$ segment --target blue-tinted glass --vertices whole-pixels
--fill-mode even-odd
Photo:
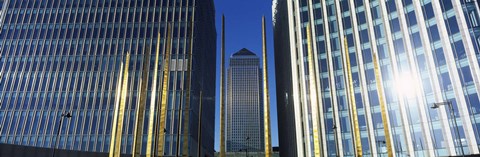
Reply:
[[[452,45],[453,48],[455,48],[455,52],[456,56],[457,59],[461,59],[466,57],[465,49],[463,45],[463,43],[460,39],[460,41],[458,41],[453,44]]]
[[[432,43],[440,40],[440,35],[438,30],[438,26],[436,25],[432,25],[434,26],[431,26],[428,28],[430,32],[429,31],[430,35],[429,36],[430,42],[432,42]]]
[[[422,43],[421,39],[420,34],[419,32],[412,34],[411,38],[412,44],[413,47],[414,45],[414,48],[418,48],[422,47]]]
[[[391,29],[392,33],[399,32],[400,30],[400,26],[398,18],[396,18],[391,20],[390,19],[391,25]]]
[[[453,35],[459,32],[459,26],[458,24],[455,16],[453,16],[447,19],[449,27],[449,35]]]
[[[355,0],[357,1],[353,1],[355,2],[355,6],[358,7],[363,5],[363,1],[361,0]]]
[[[471,112],[474,114],[479,114],[480,112],[480,101],[478,96],[477,93],[473,93],[471,94],[468,95],[469,104],[470,102]]]
[[[407,13],[408,19],[408,24],[409,26],[413,26],[417,24],[416,16],[414,11],[409,12]]]
[[[357,19],[359,24],[362,25],[360,24],[365,24],[366,23],[366,19],[365,12],[362,11],[362,12],[357,13]]]
[[[436,65],[438,66],[445,65],[446,63],[445,55],[444,54],[443,49],[439,48],[439,49],[434,50],[435,57],[434,60]]]
[[[452,1],[450,0],[440,0],[442,5],[442,11],[445,12],[453,8]]]

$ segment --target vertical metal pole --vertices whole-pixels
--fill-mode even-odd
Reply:
[[[201,157],[201,149],[202,137],[201,139],[202,131],[202,112],[203,108],[202,103],[203,91],[200,91],[199,109],[199,113],[198,130],[198,145],[197,149],[198,151],[197,156],[200,157]]]
[[[157,90],[158,68],[159,56],[161,36],[160,33],[158,33],[156,50],[155,57],[153,73],[152,86],[151,96],[150,105],[149,119],[148,123],[147,138],[146,153],[146,157],[151,157],[152,155],[153,150],[152,149],[154,141],[154,135],[153,131],[155,119],[156,99],[156,93],[158,89]]]
[[[263,16],[262,21],[262,30],[263,60],[263,80],[264,94],[263,92],[264,98],[263,96],[264,102],[264,130],[265,155],[266,157],[270,157],[272,153],[271,139],[270,118],[270,99],[269,95],[268,76],[268,65],[267,58],[266,27],[265,16]]]
[[[393,151],[390,134],[389,121],[387,108],[385,103],[383,94],[384,94],[382,86],[382,80],[379,63],[378,62],[376,53],[372,53],[373,57],[374,69],[378,96],[379,100],[382,119],[384,129],[384,133],[386,144],[388,155],[388,157],[392,157],[394,156]]]
[[[334,137],[335,147],[336,155],[334,155],[338,157],[340,156],[339,147],[338,143],[340,143],[336,140],[338,140],[337,133],[337,128],[336,124],[334,124],[332,130],[333,128],[334,133]],[[333,115],[335,114],[333,113],[332,113]],[[332,112],[334,112],[333,110]]]
[[[189,131],[190,112],[191,96],[191,84],[192,76],[193,56],[193,42],[194,26],[194,22],[192,18],[191,25],[191,32],[189,37],[190,39],[190,50],[188,55],[187,70],[186,69],[187,80],[183,82],[187,85],[186,90],[186,96],[185,105],[183,109],[184,111],[184,115],[186,115],[182,117],[184,126],[183,127],[183,146],[182,150],[183,150],[182,156],[189,156],[189,141],[188,143]],[[184,62],[186,61],[184,58]]]
[[[118,76],[116,91],[115,102],[113,119],[111,136],[110,141],[109,153],[109,157],[114,157],[114,153],[116,138],[115,138],[117,130],[117,127],[115,127],[118,121],[118,115],[119,105],[121,94],[122,81],[124,65],[122,61],[120,68]]]
[[[138,94],[140,99],[138,100],[135,122],[136,120],[134,131],[132,157],[139,157],[142,145],[142,140],[144,121],[145,111],[145,107],[147,95],[148,74],[150,65],[150,50],[149,46],[145,49],[144,58],[142,72],[142,78],[140,84],[139,94]]]
[[[62,126],[63,118],[63,114],[60,118],[60,120],[56,135],[56,137],[54,145],[52,148],[52,157],[55,157],[55,154],[56,148],[58,144],[58,140],[60,132]]]
[[[353,137],[354,145],[356,156],[360,156],[359,157],[363,156],[362,146],[361,141],[361,137],[359,128],[358,117],[355,98],[354,95],[355,94],[354,90],[354,86],[353,82],[351,69],[349,52],[348,47],[348,41],[346,37],[344,37],[344,41],[345,45],[344,44],[345,52],[345,60],[344,62],[346,67],[346,71],[347,88],[346,92],[348,96],[348,100],[350,111],[349,113],[351,117],[351,125],[353,129],[352,132],[354,136]]]
[[[225,157],[225,130],[225,104],[224,85],[224,74],[225,68],[224,70],[225,64],[225,17],[226,16],[222,15],[222,22],[221,41],[221,63],[220,67],[221,71],[220,78],[220,157]]]
[[[125,67],[123,73],[123,79],[121,83],[121,88],[120,101],[118,111],[118,122],[113,124],[117,126],[113,126],[111,127],[116,127],[117,131],[115,136],[115,140],[113,152],[114,152],[113,156],[116,157],[120,157],[121,152],[121,148],[123,128],[125,115],[125,109],[127,98],[126,100],[127,94],[128,80],[129,72],[128,74],[130,59],[130,53],[127,52],[127,53],[125,61]]]
[[[165,141],[166,131],[165,132],[166,126],[166,114],[167,110],[169,81],[170,75],[170,63],[172,39],[172,31],[173,23],[169,23],[167,26],[167,38],[165,54],[163,64],[164,67],[163,72],[163,77],[162,90],[161,97],[159,126],[157,126],[157,128],[159,132],[159,134],[157,138],[157,155],[159,156],[163,156],[164,154]]]
[[[462,155],[463,157],[465,154],[463,149],[463,145],[460,137],[458,125],[456,119],[454,112],[454,109],[451,102],[448,102],[448,104],[450,111],[451,116],[454,122],[456,133],[457,139],[460,144],[460,147]]]
[[[307,41],[308,49],[307,47],[308,58],[309,80],[310,101],[312,102],[310,104],[312,111],[311,110],[312,116],[312,127],[313,135],[314,155],[316,156],[320,156],[321,154],[320,148],[319,131],[319,116],[320,118],[318,111],[318,98],[316,82],[316,73],[313,54],[313,43],[311,31],[311,23],[308,23],[306,30],[307,32]]]

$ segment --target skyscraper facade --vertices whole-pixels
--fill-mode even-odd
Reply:
[[[120,130],[120,138],[116,138],[121,144],[117,150],[122,154],[132,154],[135,147],[140,149],[139,154],[154,154],[166,156],[187,155],[213,156],[215,107],[215,76],[216,42],[214,0],[20,0],[6,1],[4,3],[4,19],[0,36],[0,68],[3,73],[0,83],[0,143],[52,148],[56,145],[58,149],[76,150],[96,152],[110,152],[112,144],[112,130]],[[125,109],[117,115],[123,115],[123,125],[117,125],[115,108],[120,80],[128,80],[121,84],[126,90]],[[128,77],[119,79],[123,67],[128,65]],[[61,114],[68,112],[72,117],[67,119]],[[140,139],[138,145],[133,139]],[[129,63],[124,61],[129,57]]]
[[[237,152],[241,151],[258,152],[262,152],[265,150],[264,141],[264,115],[262,82],[262,77],[259,58],[252,52],[244,48],[232,55],[229,63],[227,83],[227,112],[226,134],[227,152]]]
[[[4,10],[3,12],[4,8],[3,10],[4,5],[3,5],[5,0],[1,0],[0,3],[0,24],[3,23],[3,16]]]
[[[420,0],[273,0],[275,53],[280,146],[282,156],[353,156],[361,154],[371,156],[391,155],[396,156],[443,156],[469,154],[479,154],[480,130],[480,94],[479,8],[476,1]]]

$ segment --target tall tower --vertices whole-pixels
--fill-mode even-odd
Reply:
[[[3,23],[0,34],[0,68],[3,73],[0,82],[0,142],[4,143],[30,146],[94,152],[114,152],[115,155],[126,154],[156,156],[213,156],[214,145],[215,97],[215,78],[216,38],[214,0],[101,0],[97,1],[85,0],[13,0],[3,1]],[[68,113],[73,117],[64,120],[59,129],[62,113]],[[122,62],[126,68],[120,69]]]
[[[264,115],[263,98],[262,73],[259,59],[256,54],[244,48],[232,55],[229,63],[227,85],[227,110],[226,114],[227,120],[226,126],[227,152],[249,151],[252,152],[262,152],[265,150],[264,145],[264,124],[263,113]]]
[[[282,156],[383,156],[449,156],[475,154],[479,153],[478,145],[480,137],[480,103],[479,99],[480,87],[479,19],[479,8],[476,1],[416,0],[310,0],[301,1],[273,0],[275,56],[280,147]]]

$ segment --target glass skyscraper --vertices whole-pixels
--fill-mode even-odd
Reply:
[[[260,61],[256,54],[245,48],[233,54],[230,58],[227,82],[227,108],[226,115],[227,119],[226,128],[227,132],[226,133],[227,152],[237,152],[241,151],[256,152],[261,152],[265,151],[264,126],[263,86],[262,81],[262,71],[260,67]]]
[[[3,16],[4,10],[3,12],[4,8],[3,10],[4,6],[5,5],[3,5],[5,0],[0,0],[0,24],[3,23]]]
[[[273,0],[275,52],[280,145],[282,156],[354,156],[358,155],[373,156],[443,156],[469,154],[479,154],[480,132],[480,103],[479,99],[480,87],[480,50],[479,10],[478,2],[473,0]]]
[[[147,134],[150,127],[148,121],[155,121],[155,131],[165,133],[163,144],[155,145],[152,152],[163,147],[164,152],[157,155],[174,156],[178,155],[213,156],[214,145],[215,79],[216,38],[214,4],[213,0],[30,0],[2,0],[4,6],[0,37],[0,68],[3,73],[0,83],[0,142],[4,143],[37,147],[53,147],[58,140],[58,149],[76,150],[95,152],[109,152],[112,129],[117,127],[113,120],[117,89],[122,62],[125,62],[127,52],[131,53],[128,69],[129,74],[122,136],[120,150],[121,154],[131,154],[136,123],[137,106],[144,106],[143,127],[143,134],[137,138],[141,139],[141,154],[147,154],[146,146],[151,140]],[[164,93],[168,99],[165,109],[165,119],[152,119],[159,116],[160,100]],[[163,74],[168,71],[166,92],[161,91]],[[72,117],[64,120],[59,131],[62,113],[71,112]],[[141,80],[145,75],[146,92],[141,93]],[[163,70],[165,60],[169,60],[169,69]],[[167,35],[167,25],[171,25],[171,35]],[[165,121],[165,126],[158,126],[158,121]],[[158,81],[152,78],[158,72]],[[142,97],[149,101],[140,101]],[[154,104],[155,111],[150,110]],[[61,134],[56,138],[58,130]],[[161,134],[154,134],[155,138]],[[156,58],[159,64],[155,64]],[[169,39],[171,44],[167,45]]]

